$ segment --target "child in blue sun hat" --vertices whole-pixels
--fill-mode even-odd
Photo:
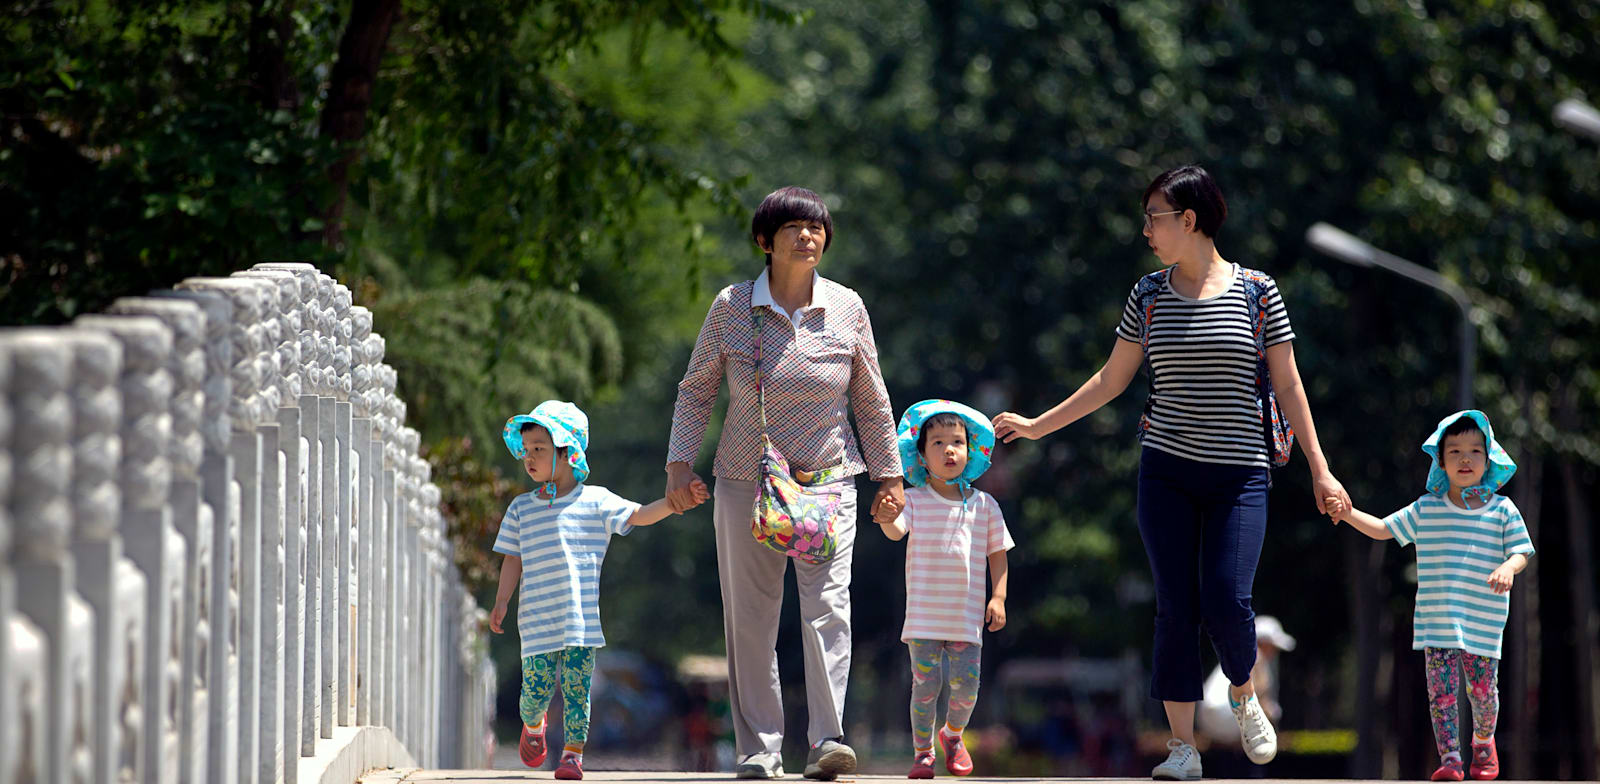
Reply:
[[[517,625],[520,637],[523,678],[520,706],[524,726],[519,744],[520,757],[528,767],[538,767],[546,760],[545,714],[558,684],[564,696],[565,745],[555,778],[582,779],[582,754],[589,728],[588,712],[595,650],[604,645],[598,603],[600,569],[611,535],[627,535],[634,527],[653,525],[673,512],[665,497],[643,506],[600,487],[583,484],[591,472],[587,457],[590,435],[588,417],[573,403],[552,400],[543,402],[527,414],[510,417],[503,430],[503,441],[539,489],[515,497],[504,514],[493,550],[503,555],[498,592],[489,626],[500,634],[511,596],[520,589]],[[703,482],[692,485],[696,506],[710,496]]]
[[[1459,742],[1457,694],[1460,677],[1465,673],[1474,723],[1470,768],[1466,773],[1476,780],[1495,779],[1499,770],[1494,734],[1498,713],[1497,671],[1512,584],[1535,550],[1516,504],[1498,492],[1516,471],[1516,465],[1495,438],[1489,419],[1482,411],[1466,410],[1445,417],[1421,446],[1430,459],[1424,494],[1415,502],[1381,520],[1330,498],[1324,500],[1329,512],[1371,538],[1416,545],[1417,582],[1413,648],[1424,651],[1432,722],[1441,764],[1431,777],[1436,781],[1462,781],[1464,774]]]
[[[908,645],[913,677],[910,711],[914,748],[910,778],[933,778],[936,755],[934,749],[935,702],[946,680],[951,690],[944,725],[937,733],[950,774],[968,776],[974,768],[961,736],[976,704],[983,628],[998,632],[1006,623],[1005,601],[1008,589],[1007,551],[1015,546],[995,498],[971,485],[990,465],[995,439],[989,418],[968,406],[948,400],[926,400],[909,407],[899,422],[898,443],[908,488],[903,510],[887,499],[874,518],[891,541],[909,537],[906,554],[906,618],[901,640]],[[985,591],[986,570],[993,590]]]

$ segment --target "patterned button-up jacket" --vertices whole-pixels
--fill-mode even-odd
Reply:
[[[902,475],[892,409],[880,369],[867,309],[856,291],[819,276],[813,288],[812,306],[803,313],[797,325],[769,307],[761,306],[762,358],[769,437],[794,469],[812,471],[842,464],[851,475],[865,471],[876,481]],[[713,474],[724,478],[751,481],[760,479],[761,433],[754,363],[753,280],[721,290],[710,308],[679,388],[666,462],[695,462],[724,376],[729,380],[730,402],[715,455]],[[849,424],[847,406],[854,409],[861,441]]]

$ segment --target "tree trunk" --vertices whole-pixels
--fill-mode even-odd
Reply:
[[[1534,767],[1538,721],[1538,695],[1540,687],[1541,646],[1529,642],[1541,639],[1539,612],[1539,557],[1535,556],[1515,582],[1510,598],[1510,612],[1506,629],[1501,672],[1502,709],[1496,735],[1508,740],[1500,744],[1503,772],[1506,778],[1532,779],[1537,777]],[[1543,480],[1544,450],[1535,446],[1519,468],[1511,495],[1521,513],[1535,547],[1543,547],[1539,535]]]
[[[1572,600],[1570,621],[1573,640],[1573,673],[1572,686],[1575,697],[1574,758],[1573,772],[1578,780],[1595,780],[1597,772],[1596,706],[1600,699],[1596,692],[1597,683],[1595,643],[1600,632],[1600,620],[1596,614],[1594,588],[1595,574],[1591,558],[1592,544],[1588,527],[1590,522],[1588,497],[1574,457],[1561,460],[1561,472],[1566,500],[1568,539],[1567,558],[1571,571]]]
[[[255,0],[252,4],[249,31],[249,71],[251,78],[251,88],[261,106],[269,113],[280,110],[292,110],[300,105],[300,94],[286,57],[294,28],[291,16],[294,1]]]
[[[342,243],[343,211],[348,189],[349,169],[359,157],[359,142],[364,136],[367,112],[372,102],[379,67],[392,29],[399,16],[400,0],[354,0],[340,43],[338,56],[330,78],[329,98],[321,117],[321,132],[342,147],[339,155],[329,170],[331,200],[325,213],[324,241],[332,247]]]

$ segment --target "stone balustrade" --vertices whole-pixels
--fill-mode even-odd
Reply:
[[[493,676],[482,635],[483,615],[459,579],[417,431],[404,425],[405,410],[370,312],[352,304],[350,291],[309,264],[263,264],[228,277],[186,279],[170,289],[124,299],[62,327],[0,330],[0,728],[0,783],[322,784],[345,746],[360,746],[363,764],[485,768]],[[350,742],[360,733],[376,733],[384,742]]]

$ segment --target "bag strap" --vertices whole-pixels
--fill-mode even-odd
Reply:
[[[768,425],[764,402],[764,388],[762,368],[762,345],[761,312],[759,307],[752,307],[753,338],[754,346],[754,366],[758,396],[758,407],[763,439],[768,440]]]

